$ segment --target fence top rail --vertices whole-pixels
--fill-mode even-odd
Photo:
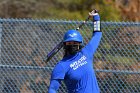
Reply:
[[[11,18],[5,19],[0,18],[0,23],[5,22],[25,22],[38,23],[38,22],[41,23],[58,23],[67,24],[76,23],[80,23],[84,21],[69,20],[65,20],[59,19],[61,20],[57,19],[56,20],[54,19],[24,19],[26,18],[22,19],[15,19]],[[114,24],[121,25],[139,25],[140,27],[140,22],[123,22],[125,21],[120,22],[110,21],[111,22],[107,21],[101,21],[102,24],[111,25],[116,25]],[[90,21],[86,23],[92,24],[92,22]]]

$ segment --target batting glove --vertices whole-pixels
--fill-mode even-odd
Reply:
[[[93,21],[100,21],[100,17],[97,10],[95,9],[91,12],[89,12],[89,16],[92,17],[93,17]]]
[[[91,12],[89,12],[89,16],[93,16],[92,17],[96,15],[98,15],[98,11],[95,9]]]

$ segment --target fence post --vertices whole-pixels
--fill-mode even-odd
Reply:
[[[1,53],[2,41],[2,23],[0,21],[0,64],[2,60],[1,58],[1,54],[3,53]]]

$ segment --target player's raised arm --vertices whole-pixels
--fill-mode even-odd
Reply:
[[[93,18],[93,33],[92,37],[90,41],[85,48],[86,48],[87,51],[90,56],[94,56],[93,55],[98,47],[99,45],[100,39],[101,41],[102,33],[100,27],[100,17],[97,10],[94,9],[93,11],[89,13],[89,16]]]

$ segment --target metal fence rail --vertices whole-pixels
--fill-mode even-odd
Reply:
[[[74,29],[78,27],[81,21],[56,20],[49,20],[17,19],[0,19],[0,60],[0,93],[47,93],[50,79],[51,72],[55,64],[62,58],[63,54],[63,50],[60,50],[47,64],[43,61],[45,57],[51,50],[57,44],[61,41],[65,32],[70,29]],[[128,22],[101,22],[101,27],[103,35],[100,45],[95,55],[94,62],[94,66],[96,73],[101,93],[139,93],[140,89],[140,23]],[[85,45],[90,40],[92,33],[92,22],[89,22],[79,30],[82,35],[84,39]],[[59,90],[59,93],[67,93],[66,88],[63,83]]]

